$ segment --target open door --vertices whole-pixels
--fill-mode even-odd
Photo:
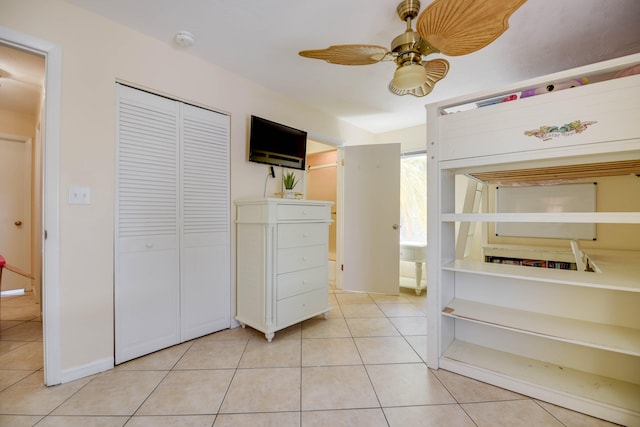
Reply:
[[[345,290],[389,294],[399,294],[399,223],[400,201],[400,143],[343,147],[342,153],[342,191],[341,198],[342,224],[339,260],[338,288]]]

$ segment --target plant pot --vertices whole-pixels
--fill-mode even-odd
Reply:
[[[293,199],[295,198],[295,194],[293,190],[294,189],[285,189],[283,198],[288,199]]]

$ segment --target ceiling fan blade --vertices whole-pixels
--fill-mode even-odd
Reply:
[[[434,60],[426,61],[423,65],[427,73],[427,80],[432,86],[447,75],[449,68],[449,63],[447,60],[439,58]]]
[[[439,58],[422,63],[427,75],[425,82],[420,86],[409,89],[401,89],[395,86],[393,81],[393,79],[389,85],[389,90],[393,93],[400,96],[409,94],[418,97],[426,96],[428,94],[432,91],[436,83],[442,79],[447,75],[449,68],[449,61]]]
[[[455,56],[468,54],[487,46],[508,29],[508,18],[527,0],[435,0],[418,17],[416,28],[417,32],[434,47],[446,55]]]
[[[367,65],[376,63],[385,60],[393,59],[390,51],[385,47],[373,45],[353,44],[335,45],[325,49],[300,51],[299,55],[304,57],[324,60],[332,64],[349,65]]]

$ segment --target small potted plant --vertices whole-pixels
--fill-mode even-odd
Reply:
[[[294,172],[287,172],[283,174],[283,183],[285,190],[284,198],[294,198],[295,196],[293,192],[294,188],[298,182],[296,176]]]

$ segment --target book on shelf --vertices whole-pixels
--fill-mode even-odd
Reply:
[[[485,256],[485,261],[491,263],[510,265],[518,265],[531,267],[559,269],[574,270],[578,270],[576,264],[569,262],[551,261],[535,259],[529,259],[515,258],[496,256]]]

